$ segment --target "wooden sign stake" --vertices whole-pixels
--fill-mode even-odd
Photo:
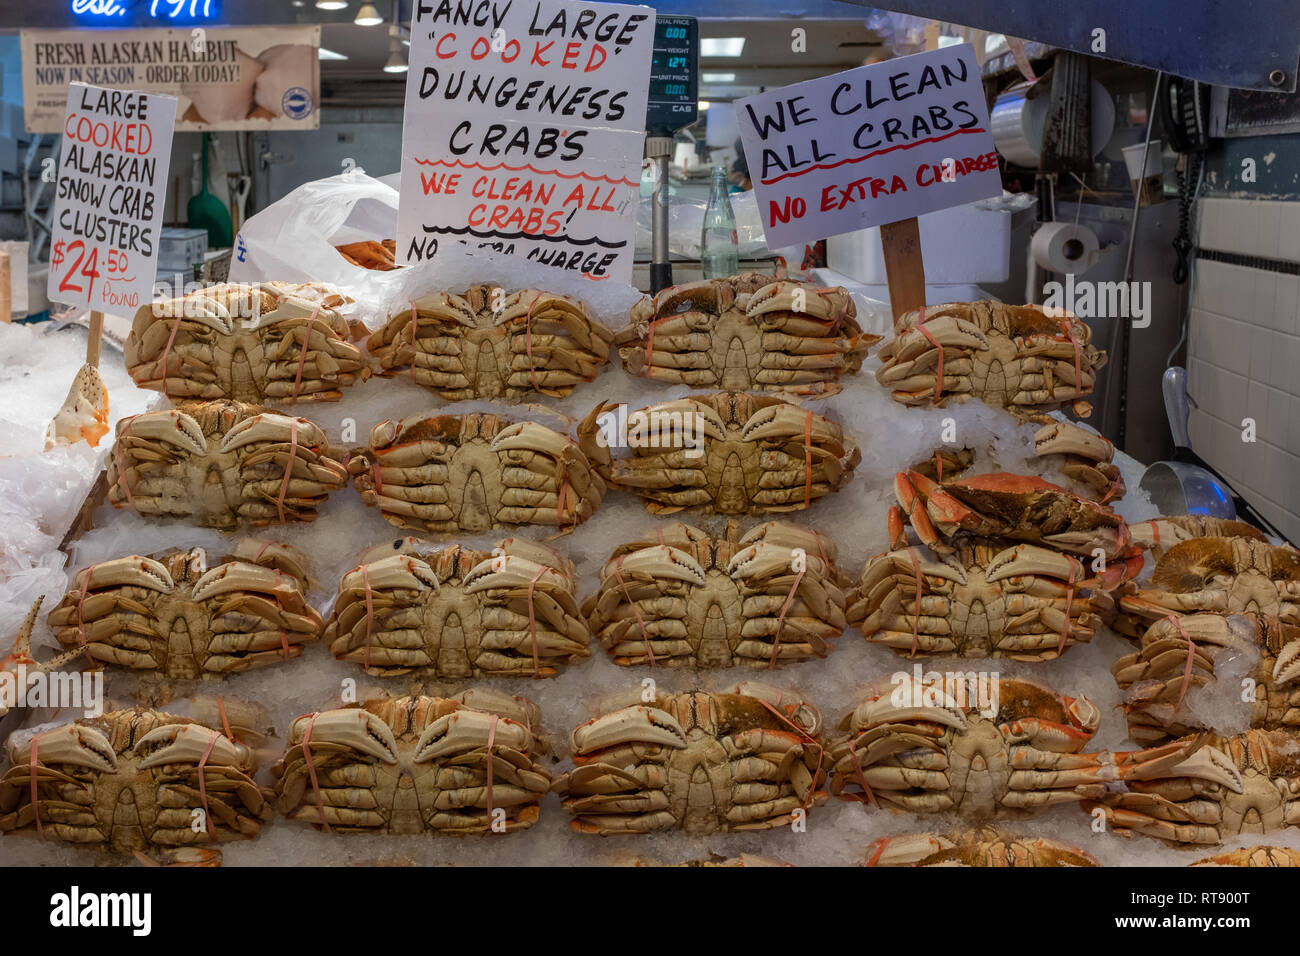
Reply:
[[[891,308],[896,330],[901,316],[908,312],[922,308],[925,304],[925,279],[918,220],[915,216],[908,219],[880,225],[882,249]]]
[[[7,323],[11,321],[12,306],[11,269],[10,256],[8,252],[0,251],[0,322]]]
[[[89,325],[89,337],[87,345],[86,364],[97,368],[100,359],[102,332],[104,321],[104,313],[99,311],[91,311]]]

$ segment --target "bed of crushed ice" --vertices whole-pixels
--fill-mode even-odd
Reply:
[[[47,610],[64,593],[70,571],[116,556],[198,545],[223,555],[231,540],[218,532],[148,520],[104,505],[95,515],[95,528],[73,543],[67,567],[57,545],[97,471],[101,456],[82,446],[41,454],[41,435],[79,364],[85,334],[0,325],[0,634],[12,635],[35,595],[47,594]],[[223,844],[225,865],[342,864],[387,862],[427,864],[574,865],[646,861],[671,862],[748,853],[805,865],[859,863],[867,844],[877,837],[923,831],[944,834],[964,828],[961,820],[943,816],[917,817],[833,800],[808,814],[807,829],[691,837],[677,832],[604,838],[574,833],[557,797],[548,794],[535,828],[506,836],[437,839],[331,835],[277,818],[255,840]],[[836,395],[808,406],[841,422],[862,448],[862,462],[848,487],[789,519],[829,532],[838,544],[841,563],[855,579],[867,558],[887,547],[885,524],[895,471],[933,454],[946,418],[955,419],[958,443],[977,450],[976,471],[1003,469],[1064,480],[1053,464],[1033,458],[1033,428],[977,403],[941,410],[906,409],[874,381],[875,358]],[[850,629],[837,640],[829,657],[768,672],[743,669],[704,672],[616,667],[595,643],[592,656],[549,680],[482,681],[530,698],[541,707],[558,774],[566,768],[567,731],[598,713],[608,698],[640,690],[642,678],[652,674],[661,690],[726,689],[737,681],[758,679],[794,691],[818,707],[831,727],[856,703],[863,686],[914,665]],[[359,698],[410,691],[409,681],[368,677],[315,643],[296,661],[175,690],[179,695],[210,694],[258,702],[281,735],[295,715],[337,706],[344,679],[356,679]],[[1105,630],[1055,661],[1028,665],[1001,660],[921,660],[926,670],[983,671],[1034,678],[1062,692],[1092,698],[1104,715],[1092,748],[1132,749],[1108,665],[1131,647]],[[402,535],[348,488],[331,497],[314,524],[270,528],[258,533],[300,547],[315,561],[311,602],[327,616],[339,578],[362,549]],[[1286,833],[1234,839],[1221,848],[1171,849],[1156,841],[1096,831],[1075,803],[999,823],[1006,832],[1057,839],[1075,845],[1107,864],[1184,865],[1215,852],[1260,842],[1300,846],[1300,838]],[[421,412],[487,409],[483,402],[450,406],[404,379],[373,379],[352,387],[340,403],[301,407],[299,414],[319,422],[338,444],[345,425],[353,424],[360,445],[371,427],[384,419]],[[592,520],[551,544],[576,564],[581,598],[594,588],[600,566],[617,544],[651,530],[656,522],[632,495],[611,491]],[[622,401],[634,408],[689,393],[627,376],[617,365],[563,401],[491,410],[569,430],[600,400]],[[526,263],[468,256],[438,280],[445,289],[493,279],[514,287],[546,280],[559,291],[581,294],[611,326],[623,325],[631,290],[562,282]],[[0,863],[17,864],[108,862],[108,858],[21,834],[0,840]],[[1188,705],[1224,731],[1240,730],[1243,711],[1234,680],[1191,693]],[[164,401],[131,385],[116,351],[106,350],[103,364],[115,419]],[[1143,466],[1122,454],[1119,459],[1129,491],[1117,509],[1132,522],[1156,513],[1137,486]],[[134,678],[115,672],[108,676],[107,695],[113,703],[130,704]],[[35,636],[38,658],[49,656],[56,645],[42,619]],[[269,766],[284,747],[276,737],[268,742],[260,775],[269,784]],[[503,533],[459,539],[474,546],[490,547]],[[685,519],[719,533],[722,519]],[[428,685],[425,692],[455,693],[466,685]],[[35,720],[71,720],[43,711],[18,734],[30,733]],[[186,713],[183,695],[164,709]]]

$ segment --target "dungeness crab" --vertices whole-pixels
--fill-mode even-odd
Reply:
[[[287,753],[273,767],[277,808],[290,819],[309,823],[326,832],[401,834],[495,834],[527,829],[539,819],[539,803],[551,787],[551,777],[538,758],[545,747],[538,737],[539,713],[531,702],[499,692],[479,689],[448,699],[422,696],[372,700],[362,705],[299,716],[290,727]]]
[[[423,529],[435,533],[478,532],[505,526],[540,523],[568,532],[589,518],[600,505],[606,485],[582,449],[570,438],[533,421],[511,422],[490,414],[472,413],[431,417],[417,416],[379,423],[370,433],[369,446],[354,451],[347,467],[364,502],[380,508],[386,520],[399,527]]]
[[[229,400],[192,404],[123,419],[117,424],[116,442],[108,461],[109,500],[116,508],[130,508],[144,515],[187,519],[202,526],[231,529],[239,525],[261,525],[293,520],[312,521],[328,494],[344,486],[348,474],[336,459],[324,432],[312,422],[263,411],[260,407]]]
[[[872,842],[866,850],[866,866],[902,866],[925,867],[955,866],[994,867],[1096,867],[1101,865],[1092,856],[1074,847],[1044,838],[1019,838],[1003,834],[990,826],[946,837],[929,834],[915,834],[898,837],[885,837]]]
[[[688,509],[727,515],[779,513],[806,509],[816,500],[847,485],[862,456],[858,446],[834,422],[776,397],[730,391],[691,397],[651,406],[622,417],[623,407],[604,403],[596,407],[579,426],[579,441],[587,457],[615,487],[640,495],[651,513],[668,514]],[[611,457],[613,447],[631,447],[632,457]]]
[[[631,324],[613,339],[627,371],[640,376],[700,388],[718,388],[741,391],[777,390],[810,395],[827,395],[839,391],[839,376],[858,371],[868,350],[880,337],[863,333],[856,320],[856,308],[844,288],[823,288],[755,273],[677,285],[641,300],[631,311]]]
[[[138,386],[163,392],[174,400],[230,399],[256,403],[289,403],[340,400],[343,389],[368,373],[359,350],[349,342],[349,324],[336,309],[347,300],[325,287],[271,282],[250,284],[227,283],[209,287],[184,297],[145,305],[137,311],[124,351],[127,368]]]
[[[613,333],[579,301],[559,294],[531,289],[509,293],[498,285],[476,285],[462,295],[434,291],[417,298],[368,338],[367,349],[377,358],[385,374],[399,374],[408,369],[412,380],[451,401],[500,397],[516,399],[532,391],[563,398],[579,383],[593,381],[607,361]]]
[[[1038,414],[1072,402],[1076,412],[1085,418],[1090,409],[1083,399],[1092,393],[1097,372],[1105,363],[1106,355],[1090,344],[1091,332],[1087,324],[1067,312],[1054,317],[1038,306],[1015,306],[985,300],[932,306],[904,314],[897,320],[896,337],[885,342],[878,351],[883,364],[876,374],[879,383],[891,389],[895,400],[907,405],[945,405],[948,401],[963,402],[974,399],[1024,415]]]
[[[790,824],[794,813],[825,802],[820,712],[804,701],[764,685],[744,682],[726,693],[693,692],[666,695],[652,702],[625,707],[580,725],[573,732],[570,745],[577,768],[556,780],[556,787],[574,818],[570,824],[578,833],[640,833],[679,828],[690,834],[769,829]]]
[[[238,672],[301,656],[304,643],[318,639],[323,625],[320,615],[306,602],[306,558],[290,546],[250,539],[240,542],[232,555],[210,568],[204,549],[172,550],[154,558],[132,555],[94,564],[77,573],[72,587],[49,616],[49,624],[63,647],[84,651],[89,659],[173,679],[188,679]]]
[[[150,710],[118,710],[38,733],[22,743],[9,742],[10,769],[0,779],[0,834],[32,828],[41,837],[80,845],[104,847],[123,854],[169,853],[177,850],[255,837],[273,812],[267,793],[254,782],[256,760],[248,747],[197,721]]]
[[[387,676],[414,674],[440,678],[554,676],[558,667],[588,655],[589,634],[573,593],[572,566],[549,548],[520,538],[506,539],[491,554],[456,545],[431,552],[409,537],[368,551],[356,567],[344,575],[325,637],[335,657],[363,665],[367,672]]]
[[[742,665],[761,667],[825,656],[845,626],[844,589],[849,580],[835,564],[836,545],[825,535],[791,524],[770,521],[741,538],[735,523],[729,522],[726,538],[717,538],[681,522],[658,528],[656,533],[618,547],[602,569],[599,590],[584,602],[583,611],[596,635],[618,665],[654,664],[672,666],[719,667]]]

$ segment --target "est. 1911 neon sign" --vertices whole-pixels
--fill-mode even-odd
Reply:
[[[218,14],[219,0],[141,0],[148,3],[148,16],[154,20],[167,21],[183,20],[189,22],[213,20]],[[84,19],[111,20],[125,16],[136,0],[70,0],[71,13]]]

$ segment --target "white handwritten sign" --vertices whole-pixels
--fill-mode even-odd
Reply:
[[[737,119],[769,246],[795,245],[1001,194],[1001,181],[979,70],[971,45],[962,44],[859,68],[770,91],[737,101]]]
[[[471,5],[444,0],[415,0],[405,115],[397,242],[400,261],[430,261],[449,241],[496,249],[597,279],[630,282],[655,13],[649,7],[561,0],[487,0]]]
[[[175,97],[72,83],[68,91],[68,109],[61,146],[52,233],[48,296],[51,301],[129,316],[152,296],[177,103]]]

